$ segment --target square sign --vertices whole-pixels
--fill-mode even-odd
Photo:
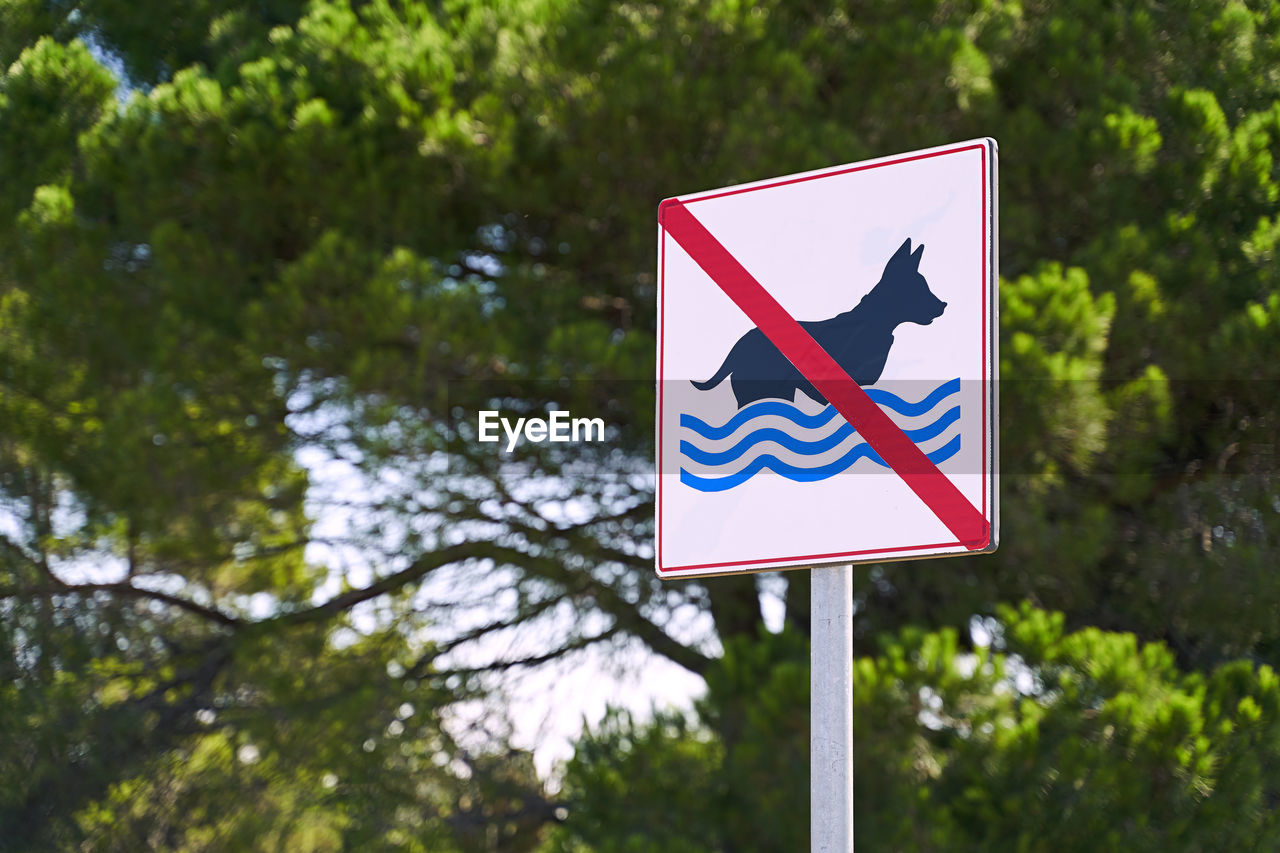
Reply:
[[[988,552],[998,543],[996,142],[983,139],[668,199],[660,204],[658,219],[657,571],[661,577],[686,577]]]

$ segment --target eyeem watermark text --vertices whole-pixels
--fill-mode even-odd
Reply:
[[[483,410],[478,413],[478,440],[482,442],[500,442],[499,425],[507,439],[506,452],[513,451],[522,433],[527,441],[537,443],[548,441],[555,442],[604,441],[605,425],[602,418],[573,418],[568,411],[558,410],[551,411],[548,418],[533,417],[529,418],[517,418],[514,423],[493,410]]]

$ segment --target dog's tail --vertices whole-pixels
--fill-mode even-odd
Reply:
[[[703,382],[691,381],[692,385],[699,390],[706,391],[720,384],[732,371],[729,365],[732,359],[732,349],[730,353],[726,358],[723,363],[714,376]]]

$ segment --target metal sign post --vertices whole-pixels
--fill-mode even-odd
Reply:
[[[847,853],[853,850],[853,770],[852,633],[853,599],[852,565],[811,569],[811,849],[817,853]]]
[[[658,208],[655,568],[661,578],[691,578],[785,569],[811,569],[811,834],[813,851],[852,852],[852,564],[993,552],[999,541],[998,448],[997,147],[994,139],[981,139],[668,198]]]

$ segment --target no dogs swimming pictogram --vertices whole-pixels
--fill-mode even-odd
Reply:
[[[997,540],[995,409],[995,144],[990,139],[665,200],[659,207],[659,283],[657,569],[662,576],[687,576],[994,550]],[[934,418],[915,429],[894,421]],[[798,322],[801,313],[827,319]]]

